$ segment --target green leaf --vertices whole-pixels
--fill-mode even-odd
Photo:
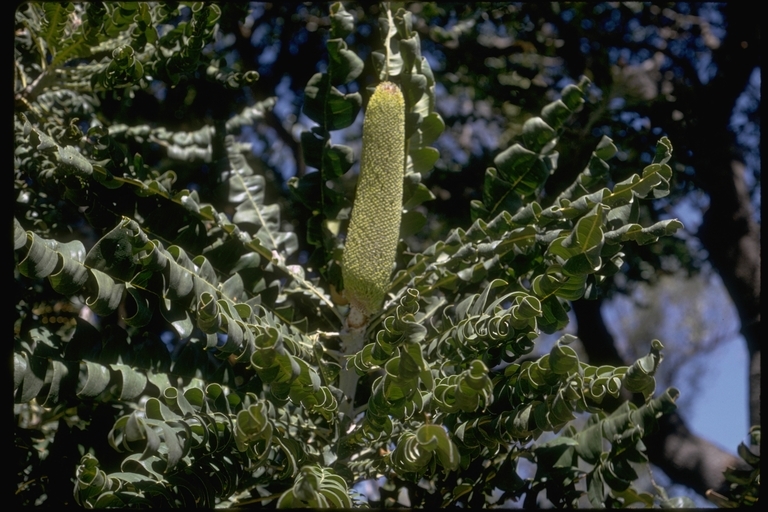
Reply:
[[[28,277],[38,278],[45,277],[51,274],[57,266],[58,260],[57,254],[52,250],[38,237],[33,233],[27,233],[26,240],[27,254],[19,264],[19,271],[24,275]]]
[[[429,189],[424,184],[420,183],[413,184],[411,181],[406,179],[404,190],[404,202],[403,209],[408,210],[412,210],[417,206],[427,201],[433,200],[435,197]]]
[[[363,61],[353,52],[347,49],[347,46],[343,39],[330,39],[326,44],[329,56],[329,62],[328,73],[330,77],[330,83],[335,86],[348,83],[355,79],[362,73],[364,65]]]
[[[616,184],[612,194],[604,201],[610,206],[615,206],[625,204],[633,201],[634,197],[645,198],[652,190],[654,198],[660,198],[666,196],[669,192],[669,180],[672,175],[671,168],[665,164],[657,164],[655,163],[648,166],[644,169],[641,177],[636,174],[625,180]]]
[[[110,374],[107,368],[99,364],[88,361],[84,361],[85,368],[86,376],[85,382],[82,385],[82,389],[77,390],[77,396],[84,398],[94,398],[103,392],[107,387],[110,382]]]
[[[579,363],[579,359],[575,350],[567,345],[576,339],[574,336],[565,333],[557,342],[550,352],[549,364],[552,371],[557,374],[569,374],[578,369]]]
[[[264,193],[265,181],[263,176],[256,175],[242,154],[233,137],[228,135],[225,140],[228,158],[232,169],[229,178],[229,200],[237,204],[233,218],[234,223],[255,230],[256,239],[269,251],[277,251],[282,252],[284,257],[288,257],[298,249],[298,242],[295,233],[281,231],[282,227],[280,223],[280,209],[278,205],[264,205]]]
[[[24,352],[20,353],[14,353],[14,382],[18,394],[16,399],[16,403],[27,403],[37,396],[45,384],[48,362],[46,358],[31,356]]]
[[[611,139],[604,135],[601,139],[596,148],[594,152],[597,157],[602,160],[607,160],[613,157],[617,153],[617,149],[615,145]]]
[[[113,371],[119,372],[122,380],[122,384],[120,392],[120,399],[128,401],[136,398],[143,392],[146,386],[147,380],[146,376],[127,365],[121,364],[111,364],[110,367]]]
[[[582,90],[589,84],[589,80],[584,77],[582,77],[579,84],[571,84],[565,87],[561,93],[561,98],[566,107],[572,111],[574,111],[581,106],[584,102],[583,94]]]
[[[18,250],[25,245],[27,241],[27,237],[26,233],[21,225],[14,216],[14,250]]]
[[[170,301],[166,299],[161,301],[160,311],[164,319],[170,323],[180,338],[185,339],[191,335],[194,327],[190,316],[186,309],[181,306],[177,301]]]
[[[488,168],[485,173],[483,187],[483,204],[489,208],[488,213],[479,217],[487,217],[502,211],[515,212],[522,206],[522,199],[520,194],[513,188],[509,182],[501,178],[497,169],[493,168]]]
[[[339,177],[348,171],[355,161],[353,149],[343,145],[332,145],[323,152],[322,159],[322,168],[323,174],[327,179],[331,179]]]
[[[596,470],[589,473],[587,477],[587,495],[591,505],[596,508],[603,508],[607,492],[603,478],[601,469],[599,466]]]
[[[686,496],[676,497],[671,498],[661,501],[660,506],[665,509],[691,509],[696,508],[695,502],[690,498]]]
[[[86,300],[86,305],[97,314],[104,316],[108,315],[117,309],[121,301],[125,288],[124,284],[115,282],[111,277],[95,269],[89,271],[89,277],[86,286],[88,293]]]
[[[58,271],[48,276],[51,285],[54,290],[63,295],[70,296],[76,293],[84,287],[88,279],[88,271],[81,263],[73,259],[66,258],[59,253],[61,266]]]
[[[650,226],[644,228],[637,224],[626,224],[615,230],[604,233],[606,243],[615,244],[628,241],[633,241],[641,245],[656,243],[661,236],[669,236],[673,234],[684,226],[678,219],[672,219],[658,222]]]
[[[522,138],[526,148],[536,153],[548,152],[546,149],[548,145],[554,146],[557,134],[555,130],[539,117],[532,117],[523,124],[522,131]]]
[[[85,258],[84,265],[94,270],[103,272],[119,280],[128,281],[134,276],[136,264],[133,252],[133,238],[136,232],[127,224],[122,222],[112,230],[105,235],[94,245]]]
[[[352,15],[345,10],[341,2],[335,2],[330,7],[331,31],[331,37],[336,38],[346,38],[354,29],[354,19]]]
[[[597,205],[590,213],[579,219],[574,230],[568,236],[558,238],[549,245],[548,251],[564,259],[563,270],[566,275],[579,276],[596,272],[602,266],[601,252],[604,242],[604,237],[602,228],[603,220],[603,212],[608,208],[602,205]]]
[[[427,219],[425,215],[418,211],[406,211],[401,218],[400,233],[399,237],[402,239],[417,234],[426,225]]]
[[[77,151],[78,150],[70,145],[65,147],[59,147],[57,153],[57,158],[59,162],[59,166],[58,171],[61,176],[71,174],[83,178],[89,177],[93,172],[93,167],[91,163]]]
[[[306,165],[314,168],[321,169],[323,165],[323,156],[325,147],[330,143],[328,138],[324,137],[321,128],[317,127],[313,127],[310,131],[306,131],[302,132],[300,138],[301,142],[302,152]]]
[[[430,147],[423,147],[423,148],[412,150],[409,153],[410,159],[408,169],[409,171],[422,174],[428,172],[433,168],[439,157],[439,153],[437,149]]]
[[[561,99],[548,104],[541,110],[541,118],[547,125],[555,129],[560,129],[565,122],[569,119],[572,114],[572,112]]]
[[[519,144],[515,144],[501,153],[494,160],[494,164],[499,171],[500,177],[511,184],[511,189],[522,196],[526,196],[535,192],[545,181],[550,174],[536,153],[525,148]]]
[[[152,317],[152,313],[149,299],[138,289],[130,285],[126,285],[126,289],[133,301],[132,309],[136,312],[130,317],[122,317],[126,324],[135,327],[142,327],[148,324]]]
[[[423,117],[416,131],[409,140],[409,147],[414,148],[423,148],[434,142],[445,130],[445,124],[440,115],[436,112],[430,112],[427,116]]]
[[[325,130],[330,131],[337,130],[351,126],[362,106],[362,96],[358,93],[343,94],[331,85],[326,75],[317,72],[310,80],[305,88],[305,101],[303,107],[304,114],[317,123]]]

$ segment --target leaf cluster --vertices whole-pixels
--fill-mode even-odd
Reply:
[[[760,455],[759,450],[761,439],[761,427],[757,425],[752,427],[749,434],[749,446],[741,442],[738,447],[738,453],[747,466],[743,470],[730,467],[725,470],[724,474],[729,486],[729,494],[725,496],[713,490],[707,491],[707,498],[719,507],[724,508],[735,508],[756,506],[759,500],[760,476]]]
[[[338,2],[330,7],[327,69],[312,76],[305,89],[304,114],[317,125],[301,134],[302,155],[316,171],[289,180],[288,191],[311,212],[305,238],[315,253],[301,259],[299,237],[284,217],[292,215],[266,194],[267,176],[251,165],[240,130],[262,122],[276,101],[267,99],[192,131],[141,123],[124,124],[99,112],[104,93],[120,95],[148,89],[155,80],[175,87],[182,79],[208,82],[224,88],[248,88],[258,76],[230,69],[215,48],[222,8],[216,4],[93,4],[27,4],[18,11],[15,141],[14,273],[18,295],[14,335],[14,397],[18,418],[28,418],[17,429],[18,447],[28,446],[26,430],[38,429],[51,445],[49,423],[71,424],[107,441],[78,446],[78,461],[69,464],[76,502],[82,506],[225,506],[259,502],[280,507],[350,507],[354,483],[381,476],[410,485],[412,505],[488,505],[496,488],[507,498],[534,501],[543,489],[552,503],[572,505],[584,494],[592,505],[650,504],[648,496],[633,490],[636,464],[645,463],[643,438],[659,415],[672,410],[677,391],[671,388],[654,399],[656,369],[661,361],[661,342],[652,341],[649,354],[627,367],[592,366],[580,360],[565,334],[549,353],[535,360],[529,357],[541,335],[566,328],[570,301],[592,299],[600,282],[621,268],[624,243],[650,244],[682,227],[676,219],[640,226],[638,201],[669,193],[671,143],[661,138],[653,162],[640,172],[608,187],[609,160],[617,150],[610,138],[600,139],[579,178],[544,209],[538,201],[547,179],[557,168],[557,140],[571,116],[584,105],[588,79],[570,85],[524,125],[520,140],[499,154],[484,176],[482,200],[471,203],[473,225],[455,229],[419,253],[402,243],[386,303],[364,334],[360,348],[343,354],[345,305],[338,299],[340,258],[350,199],[340,184],[344,173],[354,172],[354,150],[331,141],[331,132],[351,127],[362,108],[364,95],[347,88],[362,75],[364,62],[344,40],[355,31],[355,17]],[[440,154],[432,145],[446,126],[435,108],[435,81],[408,10],[385,11],[378,24],[384,48],[371,56],[378,78],[399,82],[406,100],[407,165],[403,201],[403,239],[425,223],[424,203],[434,197],[424,183]],[[150,155],[129,148],[162,147],[165,161],[198,171],[216,191],[180,186],[178,172],[155,165]],[[61,327],[43,320],[35,299],[72,302],[83,317]],[[626,404],[608,416],[602,401],[623,391],[642,394],[643,406]],[[46,471],[45,460],[27,457],[19,478]],[[92,236],[90,241],[67,232],[76,221]],[[538,466],[532,477],[517,470],[523,458]],[[573,421],[586,414],[589,422],[578,429]],[[543,443],[542,435],[561,434]]]

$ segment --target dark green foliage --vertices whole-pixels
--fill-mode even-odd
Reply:
[[[742,443],[738,446],[738,453],[746,464],[745,469],[727,468],[724,473],[726,479],[729,483],[729,495],[725,496],[710,490],[707,494],[708,499],[721,508],[755,507],[759,500],[760,478],[760,462],[761,426],[753,426],[750,430],[749,440],[750,446]]]
[[[580,176],[544,208],[538,201],[547,179],[557,169],[557,139],[586,97],[589,79],[570,86],[523,125],[519,141],[498,153],[482,184],[482,201],[472,201],[472,226],[455,228],[417,253],[402,245],[384,308],[365,332],[362,349],[342,355],[344,307],[332,301],[351,197],[342,185],[356,158],[351,146],[331,143],[331,132],[352,126],[368,93],[342,91],[364,75],[365,63],[347,43],[359,20],[337,2],[330,7],[327,69],[312,76],[304,90],[303,111],[316,125],[299,135],[305,164],[318,170],[288,180],[287,189],[298,202],[292,211],[271,191],[269,177],[246,158],[249,146],[238,138],[243,128],[264,123],[276,100],[253,101],[201,126],[179,127],[141,121],[123,123],[99,107],[110,99],[145,95],[157,81],[170,88],[186,82],[219,91],[251,87],[259,74],[232,66],[216,44],[221,16],[243,15],[219,4],[132,3],[76,4],[30,3],[17,11],[14,234],[16,304],[13,363],[19,486],[35,489],[32,475],[69,479],[76,504],[87,507],[223,507],[260,503],[268,506],[351,507],[354,483],[384,475],[393,484],[411,485],[411,505],[485,506],[494,490],[532,505],[543,489],[552,503],[573,506],[585,495],[590,505],[654,504],[654,497],[634,490],[635,464],[645,463],[643,438],[659,415],[674,409],[675,389],[654,395],[661,343],[650,340],[650,354],[627,367],[594,367],[579,360],[567,334],[543,358],[528,359],[541,333],[554,333],[568,325],[568,302],[593,297],[597,286],[621,267],[624,243],[650,244],[682,227],[676,219],[640,226],[637,203],[669,193],[671,144],[665,137],[658,141],[655,159],[640,173],[615,183],[608,179],[615,145],[607,136],[598,141]],[[435,80],[409,12],[400,9],[377,20],[382,36],[371,58],[376,80],[393,79],[402,89],[406,103],[407,164],[401,234],[407,238],[426,223],[424,203],[435,196],[423,183],[440,156],[433,145],[446,126],[435,108]],[[42,320],[33,301],[73,303],[83,317],[60,326]],[[368,403],[348,403],[340,382],[353,372],[366,378]],[[640,407],[628,403],[608,415],[600,405],[605,397],[618,398],[622,390],[643,395]],[[77,456],[55,457],[64,436],[76,437]],[[290,228],[301,204],[311,212],[305,231]],[[538,465],[534,476],[517,473],[522,459]],[[307,265],[299,264],[301,250],[314,250]],[[23,504],[33,504],[32,490],[21,493]],[[414,485],[422,479],[430,485],[428,493]],[[585,414],[590,418],[584,427],[573,421]],[[541,443],[544,432],[561,434]]]

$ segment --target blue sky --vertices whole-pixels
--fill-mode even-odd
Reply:
[[[746,441],[749,429],[747,406],[748,401],[747,352],[743,338],[739,336],[726,341],[712,353],[707,355],[708,374],[703,386],[696,390],[697,396],[690,410],[685,411],[686,417],[690,422],[690,428],[697,434],[708,439],[722,448],[735,454],[738,443]]]
[[[640,299],[646,302],[658,301],[663,318],[643,318],[643,309],[637,307],[627,298],[619,298],[605,305],[606,320],[620,347],[627,343],[627,326],[633,328],[633,320],[639,321],[645,332],[650,331],[665,344],[668,359],[675,357],[671,351],[693,351],[681,357],[682,363],[676,371],[674,384],[681,392],[678,411],[692,432],[708,440],[722,449],[735,455],[739,444],[747,440],[749,430],[748,417],[748,359],[745,341],[739,333],[739,322],[737,313],[719,277],[715,273],[700,277],[701,283],[684,283],[681,278],[660,283],[661,290],[649,291]],[[672,485],[662,474],[653,474],[656,481],[666,489],[670,497],[684,495],[693,499],[697,507],[715,507],[703,497],[684,487]],[[688,339],[695,336],[711,339],[710,343],[703,343],[703,350],[696,352],[694,342]],[[691,332],[690,325],[700,328]],[[621,318],[627,319],[622,327]],[[686,292],[690,294],[685,301]],[[662,361],[660,369],[666,364]],[[673,286],[672,294],[668,289]]]
[[[665,346],[666,358],[661,364],[660,373],[668,365],[680,364],[672,376],[673,382],[667,382],[664,374],[660,378],[660,386],[674,385],[680,390],[679,411],[693,431],[735,455],[738,444],[748,435],[748,400],[747,353],[744,339],[739,333],[739,322],[737,313],[719,277],[713,273],[705,273],[690,280],[680,277],[660,279],[655,288],[641,287],[635,294],[635,300],[646,307],[639,307],[628,297],[618,297],[605,305],[606,321],[620,348],[624,351],[633,335],[640,338],[640,345],[647,338],[658,338]]]

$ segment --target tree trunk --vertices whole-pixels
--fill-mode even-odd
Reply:
[[[699,237],[710,255],[710,260],[719,273],[726,288],[737,309],[741,323],[741,332],[745,339],[749,356],[749,419],[751,425],[760,425],[760,264],[760,243],[759,228],[755,221],[741,163],[734,162],[729,166],[731,172],[712,180],[716,191],[712,190],[710,207],[704,217],[704,221],[699,231]]]
[[[749,387],[750,425],[760,425],[760,235],[744,174],[744,167],[735,148],[735,137],[729,126],[736,101],[744,90],[754,70],[759,67],[760,23],[752,10],[738,2],[725,4],[724,11],[728,25],[727,34],[720,48],[713,52],[713,62],[717,67],[717,75],[702,88],[692,109],[693,113],[691,139],[698,143],[692,150],[692,160],[697,180],[710,197],[710,205],[698,234],[737,309],[741,323],[741,332],[745,338],[749,355]]]
[[[659,419],[659,430],[644,439],[650,461],[665,472],[675,483],[685,485],[704,497],[707,490],[712,489],[723,495],[728,495],[729,482],[725,480],[723,473],[727,467],[741,468],[745,466],[741,459],[721,449],[709,441],[694,434],[689,430],[680,414],[676,412]]]

